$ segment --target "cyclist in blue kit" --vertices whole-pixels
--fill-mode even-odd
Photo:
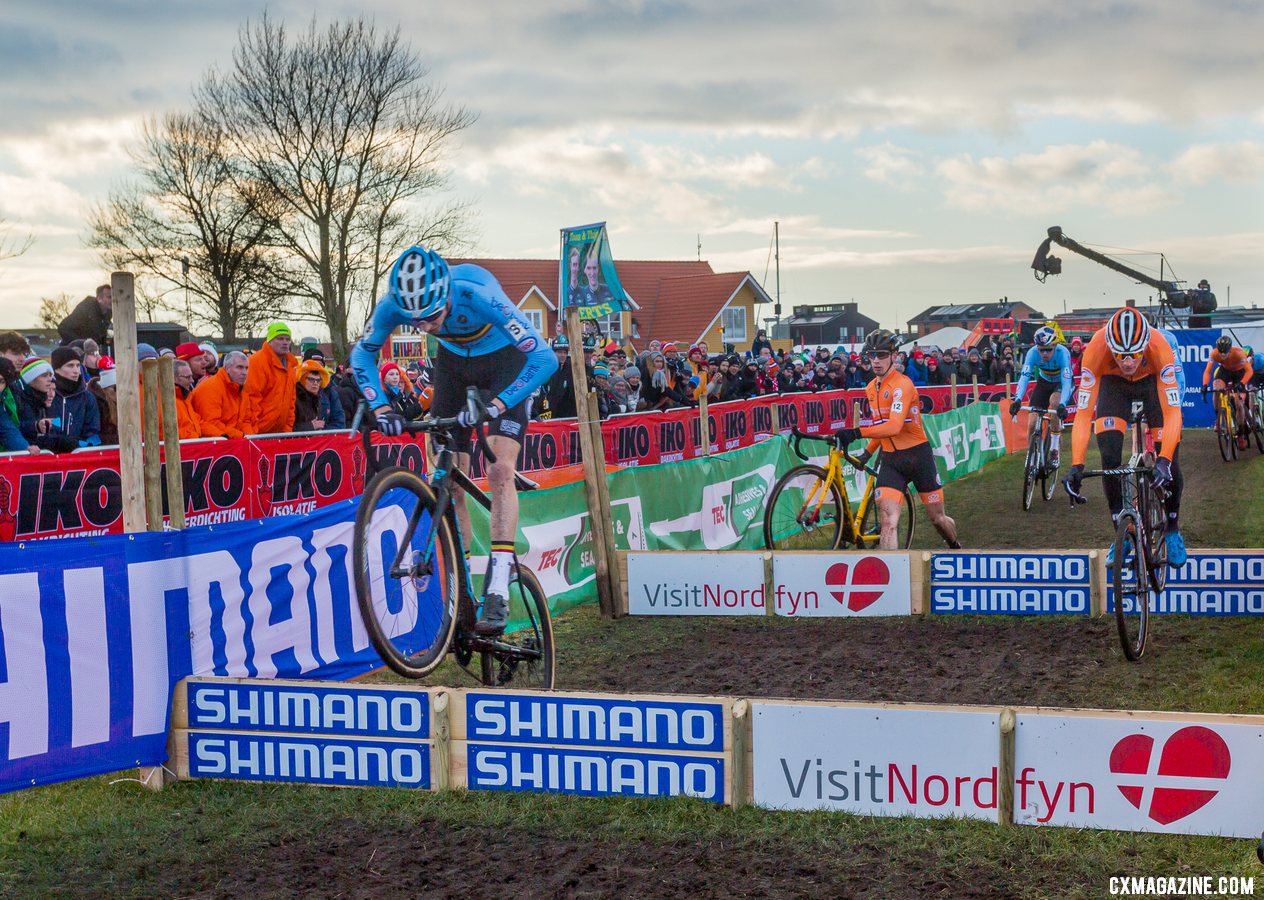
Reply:
[[[547,342],[509,299],[493,275],[475,264],[449,265],[438,253],[415,246],[402,253],[390,272],[387,292],[378,302],[361,339],[353,347],[349,358],[358,386],[375,415],[379,432],[393,436],[403,433],[404,418],[391,409],[377,373],[377,354],[397,327],[408,324],[438,338],[439,350],[433,368],[433,397],[430,414],[438,419],[456,416],[464,428],[455,447],[457,466],[468,471],[471,427],[475,421],[466,405],[467,387],[478,387],[484,399],[482,418],[488,422],[488,445],[497,460],[487,470],[492,496],[491,521],[491,559],[485,583],[483,610],[475,631],[489,637],[504,631],[508,615],[508,586],[513,564],[519,504],[514,483],[517,456],[530,415],[530,399],[559,366]],[[466,548],[471,546],[471,525],[463,491],[453,490]]]
[[[1065,345],[1058,343],[1056,333],[1052,327],[1044,326],[1035,332],[1032,347],[1026,356],[1009,410],[1011,417],[1016,416],[1029,383],[1036,381],[1029,407],[1033,409],[1051,409],[1051,402],[1056,408],[1056,415],[1050,419],[1051,446],[1049,464],[1056,469],[1059,459],[1061,434],[1067,411],[1064,401],[1071,397],[1073,389],[1070,352]]]

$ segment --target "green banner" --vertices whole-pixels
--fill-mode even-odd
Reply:
[[[631,307],[617,274],[611,252],[605,222],[565,229],[561,233],[562,253],[559,283],[559,310],[563,311],[572,306],[578,307],[580,319],[600,319]]]
[[[692,550],[762,549],[764,511],[769,493],[780,476],[801,462],[785,439],[769,439],[756,445],[710,457],[620,470],[608,476],[615,544],[618,550]],[[592,526],[586,508],[585,484],[579,482],[552,489],[520,493],[518,552],[523,563],[537,575],[555,616],[578,604],[596,600]],[[925,417],[922,421],[942,479],[947,484],[1006,454],[999,405],[975,403],[955,410]],[[471,503],[475,537],[473,570],[480,574],[486,567],[488,513]],[[845,472],[849,497],[858,501],[866,485],[862,475],[848,467]],[[804,442],[803,450],[826,448],[823,442]]]

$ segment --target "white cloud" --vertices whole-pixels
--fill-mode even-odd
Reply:
[[[863,173],[867,178],[910,190],[913,186],[909,182],[925,173],[925,168],[915,159],[919,154],[914,149],[898,146],[888,141],[878,145],[857,148],[856,155],[867,163]]]
[[[927,247],[898,250],[864,251],[816,245],[787,247],[783,242],[780,267],[784,271],[842,268],[892,268],[930,265],[934,266],[997,263],[1007,264],[1030,257],[1030,251],[999,245],[971,246],[956,248]],[[747,269],[757,262],[762,264],[767,248],[709,254],[709,259],[716,270]]]
[[[0,173],[0,214],[17,219],[38,220],[45,217],[62,220],[75,219],[81,217],[88,203],[83,196],[60,181],[45,175],[18,176]]]
[[[788,216],[779,218],[782,234],[789,238],[803,240],[840,240],[858,238],[905,238],[913,236],[910,232],[894,230],[846,228],[823,225],[816,216]],[[738,234],[771,234],[773,218],[740,218],[709,230],[709,234],[715,235]]]
[[[1264,174],[1264,144],[1251,141],[1242,141],[1231,144],[1197,144],[1188,148],[1170,164],[1169,169],[1179,181],[1200,185],[1217,178],[1239,183],[1258,182]]]
[[[1076,208],[1099,208],[1118,215],[1136,215],[1157,209],[1174,201],[1166,189],[1147,180],[1155,171],[1138,150],[1128,146],[1099,140],[1083,145],[1050,145],[1040,152],[1006,157],[987,157],[977,160],[967,154],[941,161],[936,169],[946,182],[946,198],[950,205],[973,211],[998,210],[1021,213],[1048,213]]]
[[[139,134],[140,122],[135,116],[115,119],[85,119],[59,122],[37,135],[11,136],[0,140],[0,154],[8,157],[26,171],[61,178],[81,177],[128,160],[127,148]]]

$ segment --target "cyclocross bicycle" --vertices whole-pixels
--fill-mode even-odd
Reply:
[[[1028,448],[1024,468],[1024,480],[1022,500],[1024,510],[1030,510],[1035,493],[1036,482],[1040,482],[1042,498],[1046,501],[1052,500],[1058,483],[1056,475],[1059,465],[1056,461],[1050,465],[1052,440],[1052,435],[1049,423],[1050,410],[1041,408],[1029,408],[1030,419],[1028,437]]]
[[[1127,466],[1111,469],[1084,471],[1084,477],[1118,477],[1121,481],[1123,507],[1118,518],[1111,567],[1113,594],[1112,600],[1119,639],[1126,658],[1131,661],[1139,661],[1145,650],[1151,601],[1157,603],[1165,587],[1168,559],[1165,531],[1166,527],[1165,492],[1153,484],[1154,453],[1147,451],[1147,433],[1142,404],[1134,401],[1130,418],[1132,454]],[[1071,498],[1071,507],[1088,502],[1083,495],[1072,492],[1065,478],[1062,482]]]
[[[1216,433],[1221,456],[1226,463],[1238,458],[1238,444],[1237,439],[1240,429],[1232,396],[1233,390],[1215,387],[1212,391],[1216,416],[1214,429]]]
[[[408,433],[429,433],[439,452],[430,483],[410,470],[396,466],[376,471],[361,497],[354,528],[353,561],[357,599],[369,639],[385,663],[394,671],[409,678],[421,678],[432,672],[450,652],[467,672],[475,654],[481,655],[479,678],[485,685],[547,690],[553,687],[556,663],[552,625],[546,596],[534,574],[516,558],[509,588],[510,622],[504,636],[483,638],[474,632],[479,606],[453,500],[454,488],[490,511],[491,499],[454,465],[453,439],[461,427],[455,417],[405,423]],[[488,463],[495,462],[481,420],[472,430]],[[477,388],[470,388],[468,401],[475,416],[482,411]],[[372,460],[365,431],[366,457]],[[524,478],[518,486],[532,486]]]
[[[835,435],[814,435],[792,430],[792,450],[806,464],[797,466],[781,477],[771,491],[764,518],[765,548],[781,550],[828,550],[850,545],[858,549],[875,549],[880,542],[880,527],[876,499],[876,471],[850,454]],[[868,476],[862,495],[854,510],[848,497],[844,477],[845,464],[864,471]],[[825,467],[811,463],[800,447],[803,439],[830,443],[828,462]],[[905,508],[902,547],[911,549],[915,523],[912,493],[906,488],[904,494]]]

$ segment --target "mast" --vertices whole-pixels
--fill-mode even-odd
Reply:
[[[775,318],[778,324],[781,316],[780,282],[779,265],[779,222],[774,220],[774,232],[776,285],[775,291],[776,291],[774,311]]]

